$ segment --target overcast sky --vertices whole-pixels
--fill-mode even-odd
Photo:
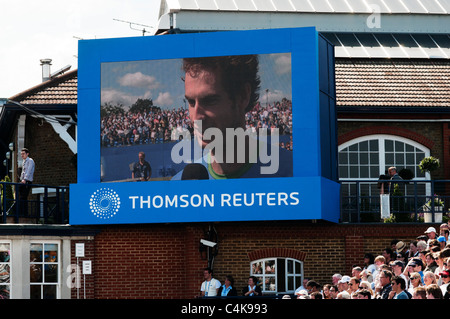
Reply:
[[[40,64],[40,59],[47,58],[52,59],[51,73],[71,64],[71,70],[77,69],[77,46],[78,38],[86,39],[141,36],[143,32],[130,29],[130,24],[113,20],[116,19],[155,27],[157,23],[160,0],[80,0],[76,1],[62,0],[22,0],[18,1],[0,0],[0,98],[7,98],[30,88],[42,82],[42,68]],[[133,24],[133,28],[145,28]]]

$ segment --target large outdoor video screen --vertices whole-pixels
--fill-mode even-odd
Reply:
[[[161,36],[79,41],[78,99],[78,183],[71,186],[71,224],[98,224],[270,220],[325,219],[335,221],[339,218],[339,186],[336,179],[337,160],[333,47],[312,28],[177,34]]]
[[[134,61],[101,63],[101,76],[100,134],[101,142],[101,182],[245,178],[268,177],[293,177],[292,93],[291,58],[290,53],[269,54]]]

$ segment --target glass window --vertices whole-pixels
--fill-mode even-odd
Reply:
[[[10,243],[4,243],[0,242],[0,299],[10,299],[10,288],[11,270],[10,255],[11,257]]]
[[[361,137],[343,144],[339,148],[339,169],[340,179],[378,179],[380,175],[385,173],[389,167],[393,166],[397,167],[398,172],[402,169],[407,169],[411,170],[415,179],[425,179],[427,176],[419,169],[418,165],[422,159],[430,154],[429,149],[415,142],[400,137],[385,135]]]
[[[400,174],[402,169],[407,169],[411,171],[413,175],[413,180],[419,181],[429,179],[429,173],[422,172],[418,166],[421,160],[426,156],[430,155],[429,149],[418,143],[408,139],[396,136],[388,135],[371,135],[354,139],[339,146],[339,178],[342,183],[342,193],[344,200],[343,204],[348,210],[355,209],[354,196],[358,195],[360,199],[358,203],[360,211],[369,212],[379,212],[379,197],[380,191],[378,183],[371,181],[377,181],[382,174],[386,174],[389,167],[395,166]],[[428,183],[420,183],[416,184],[403,184],[400,190],[404,195],[423,194],[430,194],[430,188]],[[407,205],[414,205],[413,201],[407,201]],[[357,187],[353,180],[360,180]]]
[[[268,258],[251,262],[251,270],[250,275],[258,277],[258,284],[261,288],[264,294],[289,293],[294,293],[297,288],[301,286],[302,282],[303,268],[303,262],[289,258]]]
[[[54,299],[58,298],[59,277],[60,277],[59,264],[59,245],[56,243],[31,243],[30,248],[30,299]]]

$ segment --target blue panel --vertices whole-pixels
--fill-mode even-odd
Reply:
[[[335,167],[330,161],[336,153],[334,138],[335,121],[333,48],[320,37],[314,28],[283,29],[182,34],[160,36],[79,41],[78,102],[78,183],[71,186],[70,200],[71,206],[70,223],[75,224],[139,223],[258,220],[325,219],[336,222],[339,217],[338,183],[328,180],[336,176]],[[245,178],[211,181],[167,181],[187,163],[172,166],[170,155],[171,149],[175,143],[151,144],[146,141],[139,141],[138,145],[107,148],[101,147],[100,128],[100,113],[103,65],[114,66],[125,61],[130,67],[140,62],[176,61],[185,57],[202,57],[256,54],[261,57],[272,56],[287,60],[290,64],[292,111],[292,137],[294,148],[288,157],[282,154],[283,159],[292,159],[282,162],[283,170],[291,171],[291,175],[273,175],[273,177]],[[128,179],[130,172],[129,164],[137,160],[137,151],[145,151],[152,166],[152,181],[111,183],[111,181]],[[195,202],[188,207],[172,207],[174,197],[181,201],[181,195],[196,199],[210,193],[217,200],[227,193],[237,202],[230,206],[216,203],[211,207],[195,207]],[[132,209],[132,203],[141,197],[156,196],[156,202],[168,195],[169,204],[168,208]],[[269,196],[269,201],[259,205],[241,205],[243,193],[260,194],[252,196]],[[275,77],[283,69],[281,65],[270,74],[261,74],[261,77]],[[276,94],[277,90],[266,91],[262,86],[260,95]],[[165,87],[173,87],[181,82],[178,74],[173,83]],[[135,73],[151,81],[150,77],[141,70]],[[183,100],[184,92],[177,95],[176,104]],[[280,137],[280,142],[287,142],[291,136]],[[321,101],[320,93],[326,93],[326,101]],[[332,203],[326,202],[326,198],[334,198]],[[294,194],[286,199],[284,194]],[[113,214],[105,219],[103,214]],[[152,96],[154,102],[159,96]],[[261,104],[266,102],[261,96]],[[293,202],[285,204],[289,198]],[[116,201],[120,196],[120,204]]]
[[[337,222],[338,215],[334,214],[339,208],[339,184],[330,181],[319,177],[311,178],[294,178],[287,184],[281,179],[274,180],[269,184],[265,184],[253,179],[233,179],[211,183],[207,181],[183,181],[160,183],[144,182],[137,187],[130,183],[77,184],[70,187],[70,193],[77,201],[71,201],[71,212],[78,212],[70,215],[72,225],[85,224],[118,224],[141,223],[190,222],[273,220],[323,219],[322,206],[327,208],[326,219],[330,221]]]

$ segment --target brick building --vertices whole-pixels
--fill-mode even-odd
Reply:
[[[243,288],[255,265],[277,266],[275,273],[268,272],[261,275],[269,282],[277,282],[280,288],[275,293],[291,292],[300,285],[302,278],[312,278],[323,284],[329,283],[334,273],[349,274],[353,265],[361,265],[363,254],[367,252],[379,254],[394,238],[408,242],[424,232],[430,224],[418,223],[355,223],[352,218],[343,217],[342,222],[337,224],[313,220],[302,221],[189,223],[88,226],[17,224],[13,223],[0,225],[0,244],[8,247],[11,252],[11,282],[5,284],[11,292],[11,298],[39,298],[47,295],[59,298],[176,298],[192,298],[197,295],[202,279],[202,269],[208,265],[205,248],[200,245],[200,239],[213,237],[218,243],[214,260],[214,277],[222,281],[225,275],[233,274],[238,292]],[[300,11],[295,14],[302,14],[307,18],[316,14],[319,31],[328,34],[329,40],[336,45],[336,88],[338,112],[338,133],[340,176],[343,182],[354,179],[376,179],[386,165],[411,166],[417,179],[449,179],[450,175],[450,72],[448,32],[435,29],[429,33],[448,36],[439,58],[408,56],[367,56],[367,51],[378,49],[368,47],[356,54],[356,46],[342,44],[322,19],[339,14],[326,12],[307,13]],[[76,182],[76,148],[72,145],[76,137],[76,127],[67,123],[49,123],[48,118],[39,117],[10,102],[3,109],[0,125],[3,153],[7,152],[9,142],[15,142],[11,173],[13,180],[20,168],[18,149],[23,146],[30,148],[37,167],[35,178],[37,184],[66,185]],[[77,71],[73,70],[53,78],[10,99],[42,114],[69,121],[76,119]],[[56,251],[59,257],[56,281],[34,281],[27,270],[32,267],[49,265],[45,261],[37,262],[30,260],[31,252],[46,250]],[[442,167],[431,176],[419,173],[417,159],[427,155],[432,155],[441,159]],[[93,273],[80,278],[78,287],[73,281],[73,265],[81,266],[83,261],[92,261]],[[179,9],[176,29],[183,31],[184,16],[205,14],[200,7]],[[351,154],[356,154],[357,166],[367,166],[368,172],[352,170]],[[379,158],[370,165],[361,163],[366,152]],[[371,140],[379,146],[371,152],[363,149],[366,142],[370,145]],[[84,244],[84,257],[77,257],[77,244]],[[431,15],[412,15],[423,24]],[[437,16],[448,20],[448,12]],[[414,154],[414,159],[410,163],[407,154]],[[41,292],[37,294],[33,286],[39,286]],[[398,13],[400,20],[405,19],[404,13]],[[390,34],[398,30],[384,30]],[[169,20],[165,14],[161,21]],[[407,53],[417,51],[405,49]],[[390,155],[395,159],[389,163]],[[243,26],[236,21],[236,27]],[[393,150],[386,149],[393,144]],[[47,292],[47,285],[53,287]]]

